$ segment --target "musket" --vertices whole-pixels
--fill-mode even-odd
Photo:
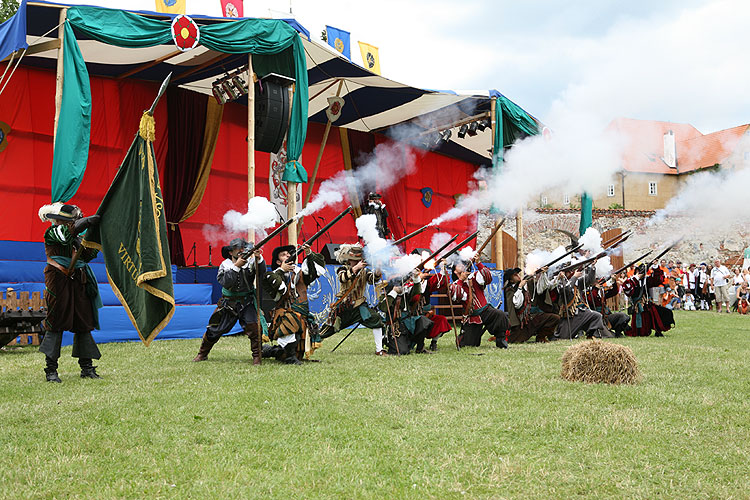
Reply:
[[[653,253],[653,250],[650,251],[645,253],[629,263],[623,266],[615,271],[614,271],[609,275],[612,276],[618,274],[623,271],[624,271],[630,267],[630,266],[634,265],[652,253]]]
[[[502,227],[506,219],[504,216],[496,225],[495,227],[483,244],[480,247],[477,251],[477,255],[481,255],[482,252],[492,239],[495,235]]]
[[[453,254],[457,252],[464,246],[477,237],[479,231],[475,231],[477,232],[472,233],[469,237],[462,241],[452,249],[435,262],[436,268],[438,264],[445,260]]]
[[[605,249],[609,246],[613,246],[617,244],[621,243],[620,239],[623,241],[631,236],[633,232],[634,231],[630,230],[616,235],[600,245]]]
[[[554,259],[548,263],[544,265],[539,267],[535,272],[529,275],[524,276],[523,279],[527,280],[538,274],[545,268],[549,268],[556,263],[583,247],[583,243],[577,245],[570,250],[564,254]]]
[[[320,230],[305,241],[304,245],[310,245],[316,240],[328,231],[339,221],[346,215],[352,211],[352,207],[350,205],[342,212],[337,216],[329,222]],[[302,246],[300,245],[292,252],[290,256],[287,260],[287,262],[294,262],[297,256],[300,252],[302,250]]]
[[[647,269],[655,262],[657,261],[663,256],[667,253],[673,248],[681,242],[684,238],[679,238],[679,239],[669,246],[650,261],[647,265]]]
[[[622,238],[613,245],[594,256],[585,260],[573,263],[569,265],[558,271],[559,272],[565,272],[582,267],[586,266],[591,263],[601,258],[612,254],[614,249],[625,241],[628,238]]]
[[[246,247],[240,255],[244,258],[250,257],[250,254],[259,249],[280,233],[287,227],[295,221],[295,218],[290,218],[278,227],[268,235],[260,241],[254,244],[251,244]]]
[[[431,260],[435,258],[443,251],[452,243],[457,239],[458,235],[454,235],[451,239],[442,246],[428,257],[422,261],[419,265],[416,266],[416,269],[421,269]]]
[[[564,267],[556,272],[566,272],[577,269],[591,263],[596,260],[605,256],[608,255],[608,251],[603,251],[598,254],[590,258],[586,259],[582,261],[576,262]]]
[[[430,227],[430,223],[428,223],[428,224],[418,229],[411,233],[406,235],[399,239],[394,242],[393,245],[396,246],[402,243],[423,232]]]

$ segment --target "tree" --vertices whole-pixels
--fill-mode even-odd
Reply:
[[[12,16],[17,11],[18,7],[18,3],[14,0],[2,0],[2,2],[0,5],[0,23],[4,22]]]

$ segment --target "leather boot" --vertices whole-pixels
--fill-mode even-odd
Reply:
[[[46,381],[49,382],[61,383],[62,382],[57,372],[58,366],[57,360],[46,356],[46,368],[45,366]]]
[[[205,333],[204,335],[198,353],[193,360],[195,362],[205,361],[208,355],[212,348],[219,339],[213,340],[209,339]]]
[[[437,338],[433,338],[431,341],[429,348],[430,351],[436,351],[437,349]]]
[[[92,364],[92,360],[89,358],[79,358],[79,365],[81,368],[80,378],[86,378],[97,379],[101,378],[96,372],[96,368]]]
[[[284,352],[284,357],[283,362],[286,364],[301,365],[302,363],[297,357],[296,353],[297,347],[297,342],[293,342],[286,345],[283,350]]]
[[[258,330],[260,327],[258,323],[254,323],[250,324],[247,324],[245,328],[245,332],[250,340],[251,344],[252,362],[253,365],[260,365],[262,357],[262,346],[261,341],[258,335]]]

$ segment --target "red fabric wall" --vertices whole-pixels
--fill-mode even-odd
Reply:
[[[8,147],[0,155],[0,193],[8,214],[0,229],[0,240],[40,241],[46,226],[37,217],[38,208],[49,201],[52,154],[52,132],[54,117],[54,71],[19,68],[0,99],[0,120],[12,126]],[[95,212],[136,133],[142,111],[149,107],[158,89],[158,85],[145,82],[92,78],[92,129],[89,165],[80,188],[73,200],[88,214]],[[207,225],[220,225],[225,212],[232,209],[244,212],[247,202],[247,120],[245,107],[231,103],[226,105],[209,182],[202,204],[193,217],[181,225],[185,255],[196,244],[197,264],[208,264],[208,245],[213,242],[212,261],[216,266],[221,260],[218,246],[227,241],[211,241],[205,230]],[[399,237],[404,231],[396,216],[400,216],[409,232],[425,224],[454,205],[454,195],[466,192],[475,167],[470,164],[433,153],[420,152],[417,156],[417,171],[383,194],[392,219],[391,228]],[[333,128],[329,136],[314,189],[344,168],[338,128]],[[325,126],[310,123],[302,160],[311,177]],[[334,227],[329,236],[319,239],[320,244],[356,241],[356,228],[352,217],[347,217]],[[162,173],[166,151],[167,134],[166,104],[157,108],[157,163]],[[269,154],[258,152],[256,156],[256,195],[269,197]],[[464,218],[441,226],[442,231],[466,234],[476,229],[474,221]],[[428,247],[433,231],[428,231],[411,240],[406,248]],[[344,209],[344,205],[323,209],[317,215],[322,225]],[[421,190],[425,186],[435,190],[430,208],[423,206]],[[316,222],[309,216],[305,221],[303,236],[316,232]],[[274,245],[286,242],[286,235],[269,244],[268,250]],[[309,186],[302,186],[303,199]]]

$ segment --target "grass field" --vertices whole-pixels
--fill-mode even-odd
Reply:
[[[323,362],[294,367],[267,360],[260,369],[249,364],[249,340],[237,337],[221,339],[205,363],[191,363],[200,340],[155,342],[149,349],[139,344],[102,344],[101,381],[81,380],[69,347],[63,350],[60,372],[63,384],[43,383],[43,357],[33,347],[0,352],[0,416],[1,498],[549,498],[750,498],[750,318],[698,312],[677,314],[678,327],[663,338],[616,339],[634,350],[644,378],[637,386],[596,386],[565,382],[559,376],[561,354],[571,343],[529,344],[502,351],[488,345],[456,351],[451,338],[443,337],[437,354],[386,358],[375,357],[370,331],[356,332],[335,354],[329,352],[341,336],[332,337],[315,356]]]

